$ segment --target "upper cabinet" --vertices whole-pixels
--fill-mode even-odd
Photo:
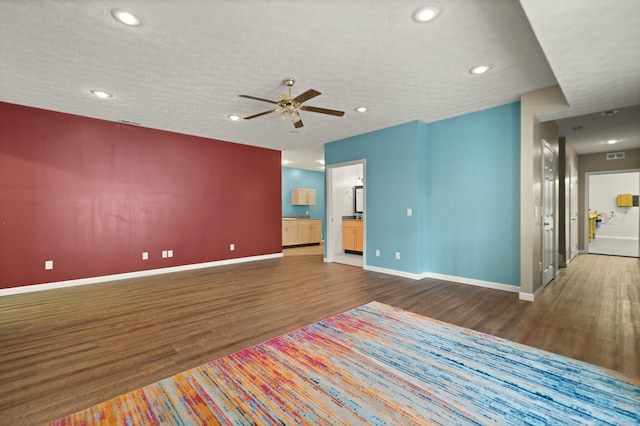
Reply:
[[[316,189],[297,188],[293,188],[291,196],[292,201],[292,205],[316,205]]]

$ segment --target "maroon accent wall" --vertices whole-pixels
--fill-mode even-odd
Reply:
[[[5,288],[177,266],[281,252],[281,152],[273,150],[155,130],[15,105],[0,102],[0,288]],[[174,258],[161,258],[161,250],[174,250]],[[54,260],[54,270],[44,271],[45,260]],[[149,251],[149,260],[142,260],[142,251]],[[235,244],[235,251],[228,250],[231,243]]]

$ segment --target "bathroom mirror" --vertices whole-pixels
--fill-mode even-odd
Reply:
[[[363,193],[364,191],[363,186],[355,186],[354,189],[354,210],[356,214],[363,213],[364,205]]]

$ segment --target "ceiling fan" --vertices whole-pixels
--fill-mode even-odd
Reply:
[[[245,120],[256,118],[274,112],[279,112],[281,120],[290,120],[293,124],[295,128],[302,128],[303,124],[298,110],[313,112],[332,115],[340,117],[344,115],[343,111],[335,110],[304,105],[302,103],[320,95],[321,93],[313,89],[310,89],[303,93],[294,97],[290,91],[295,82],[294,78],[288,77],[283,80],[283,84],[288,87],[288,94],[284,94],[280,95],[277,101],[270,100],[247,95],[238,95],[241,97],[270,103],[278,105],[278,107],[267,111],[244,117]]]

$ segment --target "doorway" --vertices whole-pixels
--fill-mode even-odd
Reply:
[[[335,262],[360,267],[364,267],[365,247],[364,243],[366,224],[365,167],[365,160],[357,161],[328,166],[326,172],[327,216],[327,234],[325,240],[325,262]],[[343,245],[343,223],[344,219],[362,220],[362,253],[346,250]],[[356,202],[358,198],[357,194],[362,194],[362,212],[356,212]],[[361,191],[356,192],[356,188],[361,187]]]
[[[543,168],[542,175],[543,179],[542,192],[542,217],[543,221],[542,232],[542,286],[547,285],[551,280],[555,279],[556,271],[556,235],[555,228],[557,165],[557,154],[553,149],[549,143],[543,140]]]
[[[637,196],[640,191],[640,171],[628,171],[593,173],[587,174],[587,211],[597,216],[596,223],[595,236],[587,240],[588,248],[588,253],[595,254],[636,257],[640,256],[640,219],[638,211],[640,207],[632,205],[628,207],[624,201],[618,202],[618,195],[628,194]]]

